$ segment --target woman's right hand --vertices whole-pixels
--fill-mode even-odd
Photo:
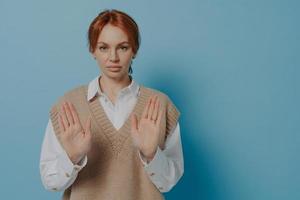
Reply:
[[[91,124],[91,117],[88,118],[85,125],[84,130],[81,124],[76,110],[73,104],[69,102],[63,102],[61,109],[61,114],[59,114],[59,124],[61,132],[60,137],[61,142],[64,149],[67,153],[69,157],[73,164],[77,164],[87,153],[91,147],[91,130],[90,132]]]

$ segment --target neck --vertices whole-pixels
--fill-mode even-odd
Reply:
[[[124,76],[124,78],[118,79],[111,79],[107,77],[102,75],[103,76],[100,76],[99,80],[98,80],[101,91],[108,95],[111,100],[114,101],[115,98],[118,94],[120,90],[130,85],[131,81],[131,80],[129,76]]]

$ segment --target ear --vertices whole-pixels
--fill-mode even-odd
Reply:
[[[96,59],[96,57],[95,53],[90,53],[93,58]]]

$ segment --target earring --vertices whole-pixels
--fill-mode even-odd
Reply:
[[[133,72],[132,68],[132,64],[133,60],[131,59],[128,72],[130,77]]]

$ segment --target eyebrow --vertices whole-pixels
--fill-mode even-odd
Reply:
[[[117,45],[125,44],[129,44],[129,42],[125,41],[121,42]],[[97,44],[101,44],[102,43],[106,45],[109,45],[107,43],[100,41],[101,42],[97,42]]]

